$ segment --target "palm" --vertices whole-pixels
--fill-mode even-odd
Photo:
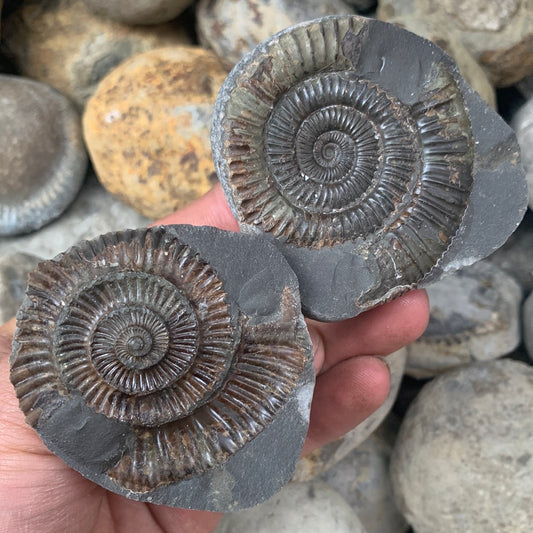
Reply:
[[[0,524],[6,533],[18,531],[61,532],[114,532],[137,530],[145,532],[158,531],[197,533],[213,531],[220,516],[214,513],[177,509],[132,501],[109,492],[82,477],[49,452],[32,429],[26,425],[10,382],[8,361],[14,325],[13,320],[0,328],[0,478]],[[344,322],[325,324],[309,321],[309,327],[314,346],[317,377],[308,436],[304,449],[304,453],[335,439],[365,419],[385,400],[389,387],[389,375],[385,364],[374,356],[391,353],[418,337],[424,329],[428,319],[427,297],[423,291],[414,291],[392,302]],[[162,223],[206,224],[237,231],[237,225],[229,211],[219,186],[194,204],[166,218]]]

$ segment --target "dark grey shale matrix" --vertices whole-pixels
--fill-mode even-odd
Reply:
[[[527,192],[517,141],[511,129],[461,78],[453,61],[433,43],[392,25],[355,16],[332,16],[294,26],[266,40],[241,60],[230,73],[217,98],[213,120],[212,141],[215,165],[230,205],[244,232],[264,235],[278,246],[298,276],[304,313],[313,318],[330,321],[351,317],[417,286],[425,286],[444,274],[480,260],[501,246],[518,225],[526,208]]]

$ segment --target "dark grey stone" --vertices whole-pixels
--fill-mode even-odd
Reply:
[[[278,246],[298,276],[304,313],[313,318],[331,322],[352,317],[417,286],[426,286],[442,276],[480,260],[501,246],[517,227],[526,209],[527,191],[516,138],[504,121],[464,82],[452,60],[435,44],[390,24],[363,17],[327,17],[292,27],[268,39],[237,64],[229,75],[218,96],[213,119],[212,142],[215,165],[229,203],[244,233],[262,234]]]
[[[80,119],[72,104],[54,89],[41,83],[20,77],[0,75],[0,144],[2,148],[0,155],[0,235],[5,236],[25,233],[38,229],[60,215],[74,199],[84,181],[87,165],[87,156],[82,139]]]
[[[170,226],[106,234],[92,241],[85,241],[50,261],[43,262],[30,278],[27,295],[19,311],[11,361],[11,377],[24,412],[49,449],[84,476],[106,488],[131,499],[177,507],[225,511],[250,507],[270,497],[290,480],[306,436],[314,381],[312,346],[300,308],[297,279],[282,255],[266,240],[207,227]],[[191,353],[184,367],[170,366],[177,349],[182,359]],[[189,406],[186,399],[200,386],[200,397]],[[111,334],[111,346],[102,353],[99,347]],[[26,387],[29,363],[35,387]],[[165,349],[158,351],[162,336],[169,339]],[[93,395],[95,387],[112,392]],[[192,330],[198,339],[187,343]],[[136,345],[146,332],[149,340]],[[76,369],[93,368],[80,375]],[[118,370],[105,374],[110,365]],[[172,325],[179,312],[178,326]]]
[[[28,275],[37,265],[40,260],[39,257],[20,252],[0,256],[0,325],[15,316],[17,310],[20,306],[22,302],[26,288]]]

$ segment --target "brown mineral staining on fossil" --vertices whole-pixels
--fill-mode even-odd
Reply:
[[[103,80],[87,105],[83,119],[84,134],[90,155],[99,179],[106,189],[142,214],[153,219],[160,218],[189,203],[209,190],[216,180],[209,139],[211,115],[216,95],[226,75],[226,71],[212,52],[196,47],[174,47],[153,50],[133,57],[118,67]]]
[[[314,381],[310,343],[300,311],[295,277],[274,247],[247,237],[217,230],[184,226],[119,232],[86,241],[50,261],[43,262],[30,277],[26,298],[18,314],[10,376],[27,419],[53,451],[85,476],[114,491],[132,498],[178,506],[219,509],[253,505],[291,476],[305,433],[308,407],[299,396]],[[275,481],[250,493],[237,485],[223,497],[205,490],[205,485],[224,475],[251,480],[250,459],[238,452],[251,445],[270,462],[277,446],[273,441],[265,442],[268,425],[276,428],[290,421],[293,428],[288,436],[277,430],[278,444],[293,448],[283,463],[273,469],[284,472]],[[263,271],[266,265],[282,276],[268,283],[269,271]],[[236,266],[251,254],[254,258],[244,268]],[[257,484],[267,465],[257,468]]]
[[[299,277],[304,311],[314,318],[331,321],[346,318],[404,292],[441,268],[458,268],[472,250],[461,255],[459,235],[472,234],[465,226],[471,223],[467,207],[473,195],[477,203],[484,196],[482,181],[494,179],[486,175],[503,166],[475,162],[483,157],[495,159],[497,152],[514,163],[517,220],[509,216],[509,235],[523,213],[523,178],[517,162],[518,148],[509,127],[467,87],[450,58],[432,43],[391,25],[355,16],[329,17],[294,26],[266,40],[234,67],[222,88],[215,107],[212,141],[217,171],[233,211],[244,232],[261,233],[276,242]],[[499,138],[487,136],[493,121],[498,121]],[[480,218],[474,223],[481,228]]]

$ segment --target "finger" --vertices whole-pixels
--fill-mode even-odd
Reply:
[[[230,231],[239,231],[238,223],[231,212],[224,195],[221,185],[216,183],[211,190],[194,202],[160,220],[156,221],[153,225],[184,224],[213,226]]]
[[[317,329],[322,338],[326,355],[322,371],[325,371],[342,361],[357,355],[386,355],[395,351],[415,340],[425,331],[429,317],[429,305],[427,295],[424,290],[411,291],[388,303],[366,312],[352,319],[334,323],[323,323],[315,321],[310,321],[309,325]]]
[[[312,404],[309,429],[305,445],[302,453],[306,454],[319,447],[340,437],[363,421],[378,408],[382,405],[388,395],[390,384],[390,375],[387,365],[377,357],[363,356],[348,359],[337,364],[317,378]]]

